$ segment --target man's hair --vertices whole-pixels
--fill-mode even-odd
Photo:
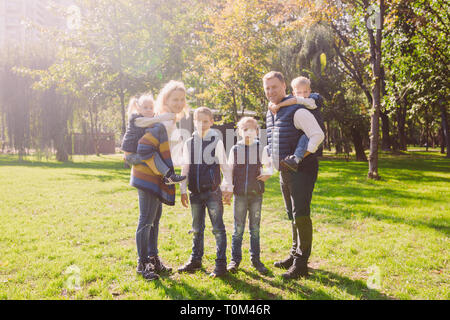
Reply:
[[[244,117],[240,119],[240,120],[237,124],[237,128],[240,129],[244,126],[243,125],[250,122],[254,124],[255,128],[258,130],[259,128],[257,120],[252,117]]]
[[[273,78],[277,78],[278,79],[283,83],[285,83],[285,79],[282,73],[277,71],[270,71],[270,72],[266,74],[263,78],[263,81],[268,80]]]
[[[202,114],[207,115],[211,120],[215,119],[213,118],[213,114],[211,110],[212,109],[210,109],[206,107],[200,107],[196,109],[195,109],[193,117],[195,118],[193,119],[197,119],[198,115],[198,114]]]
[[[299,85],[306,85],[310,87],[311,85],[311,80],[303,76],[301,76],[296,78],[291,81],[291,87],[293,88]]]

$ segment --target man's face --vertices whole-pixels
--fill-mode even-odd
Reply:
[[[286,84],[281,81],[278,78],[274,77],[275,78],[266,79],[263,81],[264,89],[267,99],[271,102],[275,104],[278,104],[286,95]]]
[[[298,97],[307,98],[309,97],[311,93],[311,89],[309,85],[305,85],[299,84],[294,87],[293,86],[293,91],[294,95]]]

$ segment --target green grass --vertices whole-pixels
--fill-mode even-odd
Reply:
[[[286,217],[277,177],[269,179],[263,205],[261,232],[262,259],[271,270],[269,275],[261,276],[251,266],[249,255],[249,235],[245,233],[241,268],[237,274],[214,280],[207,276],[214,266],[215,248],[210,222],[206,223],[204,269],[192,275],[174,273],[153,282],[147,282],[135,274],[136,252],[134,236],[138,215],[137,191],[128,186],[129,170],[123,168],[120,155],[76,157],[69,163],[28,159],[19,163],[14,156],[0,155],[0,299],[449,299],[450,280],[448,267],[450,222],[450,161],[436,152],[415,151],[395,156],[383,153],[380,158],[380,181],[366,180],[367,163],[351,162],[329,155],[320,164],[320,171],[313,198],[312,215],[314,230],[313,250],[310,261],[311,276],[306,280],[282,281],[281,270],[273,268],[273,262],[285,256],[290,246],[290,224]],[[160,227],[159,251],[164,261],[175,269],[187,261],[191,251],[190,212],[177,203],[174,207],[164,206]],[[227,254],[229,258],[232,229],[232,208],[227,206],[225,212],[228,242]],[[80,269],[79,288],[69,287],[73,274],[67,273],[69,267],[75,265]],[[378,279],[373,287],[366,284],[372,279]]]

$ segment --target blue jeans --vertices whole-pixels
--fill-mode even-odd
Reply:
[[[150,193],[138,189],[139,207],[140,212],[137,230],[136,231],[136,242],[139,261],[148,261],[149,257],[158,255],[158,241],[159,223],[162,211],[162,204],[158,198]]]
[[[303,159],[305,153],[306,153],[309,141],[309,138],[304,134],[299,138],[294,154],[295,156],[301,159]]]
[[[216,259],[215,261],[217,266],[226,266],[226,249],[227,243],[225,226],[223,222],[223,212],[222,193],[219,187],[216,191],[209,191],[198,193],[190,193],[191,212],[193,220],[192,222],[193,242],[191,259],[197,261],[201,261],[204,253],[204,235],[206,212],[206,208],[208,209],[208,213],[210,218],[213,230],[212,231],[216,240]]]
[[[166,176],[170,169],[161,157],[159,153],[155,153],[154,156],[154,160],[156,169],[157,169],[162,177]],[[131,154],[126,155],[126,160],[129,165],[144,164],[139,154],[135,153],[131,153]]]
[[[232,260],[238,263],[240,263],[242,259],[242,243],[246,220],[247,212],[249,213],[249,222],[250,244],[250,253],[252,262],[260,261],[260,225],[261,217],[262,195],[252,195],[246,196],[234,195],[234,232],[232,238]]]

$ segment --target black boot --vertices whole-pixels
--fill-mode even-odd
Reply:
[[[138,261],[138,264],[136,270],[137,273],[142,275],[143,271],[145,270],[146,264],[147,262]]]
[[[154,272],[154,268],[152,264],[151,263],[147,263],[143,272],[142,271],[142,275],[146,280],[151,281],[159,278],[159,275]]]
[[[153,264],[154,270],[156,273],[165,272],[170,273],[172,270],[172,268],[165,265],[163,263],[157,254],[156,256],[150,257],[150,263]]]
[[[297,172],[299,163],[295,160],[295,156],[289,156],[284,159],[280,161],[280,165],[283,170],[287,172]]]
[[[300,278],[301,277],[308,277],[308,270],[307,263],[302,262],[299,258],[295,258],[293,263],[292,265],[282,276],[285,280],[296,279]]]
[[[288,269],[292,266],[294,259],[292,255],[289,256],[289,257],[283,260],[275,262],[274,265],[275,267],[283,269]]]
[[[195,272],[201,269],[202,267],[202,262],[197,260],[194,260],[190,259],[187,263],[179,268],[178,267],[178,272]]]

